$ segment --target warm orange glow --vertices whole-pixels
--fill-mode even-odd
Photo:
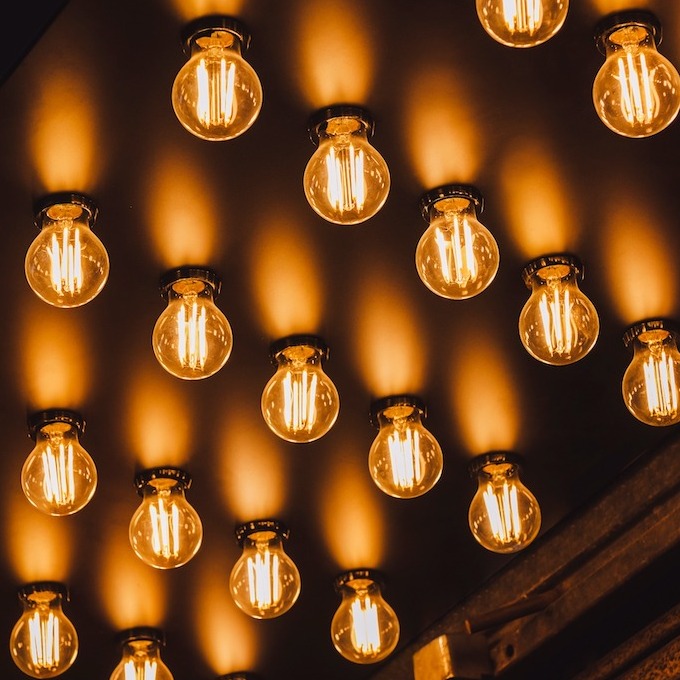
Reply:
[[[6,513],[7,530],[6,537],[8,551],[15,574],[20,582],[28,582],[44,580],[55,580],[67,583],[74,555],[73,537],[72,532],[73,524],[63,518],[58,521],[32,507],[19,489],[18,493],[13,491],[6,495],[7,508]]]
[[[317,0],[313,3],[298,6],[301,11],[295,19],[297,25],[291,36],[290,45],[297,46],[296,62],[289,71],[299,76],[298,86],[313,109],[339,102],[361,104],[367,100],[374,78],[373,39],[370,23],[365,10],[365,4],[358,0]]]
[[[103,550],[99,560],[99,590],[106,616],[114,627],[119,630],[141,625],[162,626],[166,612],[168,599],[167,584],[162,573],[145,565],[134,553],[130,547],[127,532],[129,518],[135,509],[121,503],[107,509],[109,534],[104,536]],[[131,498],[134,492],[130,483]]]
[[[243,521],[265,517],[275,517],[283,510],[287,488],[287,462],[270,433],[263,425],[262,416],[258,408],[247,409],[234,403],[225,411],[228,415],[219,440],[221,447],[219,469],[221,477],[219,487],[223,495],[225,504],[236,517]],[[252,403],[259,408],[259,400],[255,399]]]
[[[341,569],[351,569],[361,565],[379,565],[386,548],[386,522],[376,498],[376,490],[365,466],[346,457],[345,451],[353,451],[362,446],[356,442],[344,442],[329,459],[326,469],[326,480],[318,487],[323,490],[320,500],[322,509],[323,534],[329,550]]]
[[[568,182],[559,173],[559,169],[554,163],[557,154],[537,140],[519,139],[512,143],[510,151],[502,163],[501,180],[503,203],[511,233],[517,248],[528,259],[552,252],[576,251],[581,226]]]
[[[130,455],[144,467],[152,467],[164,465],[182,466],[191,453],[189,446],[192,433],[192,408],[182,393],[177,381],[168,376],[146,370],[138,370],[129,388],[126,419],[128,444]]]
[[[146,218],[149,225],[154,251],[167,268],[187,264],[200,265],[219,260],[228,231],[228,222],[220,213],[220,209],[210,198],[218,193],[212,185],[211,178],[203,172],[204,165],[197,159],[174,150],[155,159],[155,167],[151,169],[146,202],[147,213]]]
[[[426,372],[424,338],[421,330],[424,326],[418,317],[416,307],[404,289],[399,288],[401,273],[391,273],[373,262],[371,271],[364,276],[358,288],[360,294],[356,306],[357,311],[355,328],[354,355],[360,363],[359,369],[367,386],[374,395],[381,396],[404,392],[418,393],[422,387]]]
[[[598,16],[603,16],[610,13],[635,9],[653,9],[654,2],[651,0],[637,0],[633,3],[629,0],[588,0],[591,6]]]
[[[261,323],[272,339],[295,333],[314,332],[320,322],[323,297],[321,287],[323,281],[317,255],[310,236],[293,224],[283,222],[282,218],[273,217],[265,221],[268,225],[258,233],[252,241],[251,259],[252,285]]]
[[[215,673],[220,675],[248,668],[253,668],[257,664],[256,645],[257,633],[254,620],[247,617],[236,607],[229,591],[228,569],[224,574],[221,569],[216,569],[214,565],[230,565],[230,560],[223,555],[211,554],[203,563],[202,570],[195,582],[198,584],[198,590],[192,598],[194,606],[192,613],[196,635],[196,640],[207,663]]]
[[[642,196],[636,197],[627,192],[612,196],[603,210],[604,222],[602,231],[601,250],[610,296],[622,320],[629,324],[644,318],[670,315],[674,312],[678,297],[678,287],[676,257],[678,246],[673,227],[654,214],[649,201]]]
[[[43,303],[37,299],[24,305],[21,326],[21,340],[20,345],[22,372],[21,386],[26,392],[28,401],[35,409],[46,408],[76,408],[84,401],[94,379],[92,364],[92,351],[89,345],[88,328],[75,317]]]
[[[517,379],[508,365],[502,345],[493,341],[494,334],[476,324],[474,335],[456,335],[456,348],[449,381],[456,429],[471,454],[477,454],[492,450],[512,450],[516,448],[520,426],[521,393],[518,389]]]
[[[421,65],[409,81],[405,91],[403,126],[406,144],[417,176],[425,190],[450,182],[473,183],[483,159],[480,146],[479,133],[474,124],[475,114],[470,105],[470,92],[459,75],[435,65]]]
[[[243,10],[245,4],[244,0],[170,0],[178,15],[184,22],[188,22],[197,17],[205,16],[213,14],[220,14],[238,17]]]

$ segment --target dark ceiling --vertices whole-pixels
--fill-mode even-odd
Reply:
[[[71,1],[17,7],[21,21],[4,27],[0,97],[0,196],[6,240],[0,256],[4,277],[5,325],[0,356],[3,503],[0,551],[0,634],[8,638],[20,611],[16,587],[37,580],[64,581],[72,594],[66,609],[80,636],[80,653],[67,679],[107,679],[120,658],[115,633],[134,625],[158,626],[168,637],[163,656],[176,680],[206,680],[237,670],[253,670],[265,678],[367,680],[379,669],[346,662],[331,645],[329,625],[339,601],[332,582],[341,570],[374,567],[386,574],[386,598],[399,616],[402,648],[513,559],[483,550],[469,532],[466,513],[475,488],[466,468],[472,456],[503,448],[524,456],[524,479],[541,504],[542,536],[670,432],[638,423],[623,405],[620,380],[631,356],[620,339],[626,326],[645,317],[680,317],[678,246],[680,122],[653,137],[634,141],[614,134],[601,123],[592,107],[591,84],[603,60],[593,42],[593,27],[601,15],[636,4],[610,0],[575,0],[561,32],[542,46],[516,50],[496,44],[479,25],[473,0],[390,1],[330,0],[165,0],[103,2]],[[211,143],[192,136],[177,121],[169,99],[174,77],[185,61],[178,35],[186,21],[212,12],[241,17],[253,35],[246,57],[261,76],[264,106],[253,128],[235,140]],[[389,165],[393,184],[384,209],[364,224],[343,228],[318,218],[305,200],[301,175],[314,148],[307,134],[307,119],[317,108],[340,102],[366,106],[377,120],[373,142]],[[54,191],[78,191],[94,197],[100,210],[95,229],[110,255],[108,284],[94,301],[77,309],[55,309],[36,298],[25,280],[24,256],[34,237],[33,201]],[[498,240],[502,264],[490,288],[469,301],[445,300],[428,291],[417,276],[413,253],[424,227],[418,204],[423,192],[448,182],[475,184],[487,201],[480,218]],[[203,381],[182,381],[164,372],[151,351],[151,331],[164,306],[157,285],[162,272],[183,264],[206,265],[220,273],[223,288],[217,302],[234,329],[234,352],[220,372]],[[520,274],[527,260],[552,252],[573,252],[585,263],[584,291],[599,310],[601,332],[593,351],[574,365],[556,367],[537,362],[521,346],[516,322],[528,294]],[[326,369],[340,391],[341,413],[331,433],[310,444],[285,443],[269,431],[260,414],[260,394],[271,373],[269,342],[292,333],[318,333],[331,347]],[[82,443],[97,463],[100,484],[89,506],[69,518],[46,517],[32,508],[21,492],[20,471],[32,447],[26,425],[27,413],[51,407],[77,409],[88,421]],[[368,417],[371,400],[405,392],[418,394],[428,406],[426,425],[443,447],[445,472],[431,492],[409,501],[388,497],[371,482],[366,460],[375,432]],[[140,468],[178,464],[194,476],[188,496],[204,522],[204,543],[194,560],[175,570],[157,571],[140,562],[128,545],[127,525],[139,502],[132,480]],[[233,534],[236,523],[275,517],[291,528],[287,551],[300,569],[303,593],[288,614],[266,622],[247,618],[230,600],[227,578],[240,552]],[[661,1],[649,4],[665,26],[661,52],[680,64],[680,7]],[[0,660],[1,678],[24,678],[6,653]]]

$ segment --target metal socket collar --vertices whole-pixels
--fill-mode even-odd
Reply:
[[[67,586],[61,582],[51,581],[39,581],[26,584],[17,589],[17,593],[20,599],[25,601],[29,599],[31,595],[38,593],[51,593],[56,596],[60,596],[63,600],[68,600],[69,594]]]
[[[230,33],[236,37],[240,43],[241,49],[245,51],[250,47],[251,35],[245,24],[241,21],[230,16],[215,14],[197,18],[185,25],[181,32],[181,37],[182,49],[187,56],[191,55],[192,47],[200,38],[208,36],[217,31],[225,31]]]
[[[277,361],[277,357],[281,352],[287,348],[297,346],[305,346],[310,347],[318,351],[321,355],[322,360],[327,360],[329,356],[329,348],[323,339],[316,335],[296,334],[278,339],[270,344],[269,352],[272,363],[276,365]]]
[[[117,643],[121,645],[136,641],[145,641],[154,642],[161,646],[165,646],[165,638],[163,632],[159,629],[153,627],[139,626],[120,631],[116,636]]]
[[[286,540],[289,538],[290,532],[286,525],[278,520],[265,519],[263,520],[255,520],[238,525],[235,530],[236,539],[240,547],[243,547],[245,538],[255,533],[268,531],[277,534],[281,539]]]
[[[366,131],[369,138],[373,136],[375,127],[375,122],[373,117],[367,109],[356,105],[348,104],[335,104],[318,110],[311,115],[308,122],[308,132],[311,140],[316,146],[319,142],[321,133],[325,130],[329,121],[335,118],[353,118],[360,122]]]
[[[174,480],[185,489],[190,488],[192,480],[191,475],[184,470],[174,467],[157,467],[144,470],[140,472],[135,476],[134,483],[139,495],[143,495],[143,490],[153,481],[157,479],[169,479]]]
[[[431,218],[431,213],[433,209],[439,201],[451,198],[463,198],[468,200],[475,205],[476,209],[481,213],[484,208],[484,199],[480,190],[473,185],[463,184],[447,184],[435,188],[423,194],[420,199],[419,203],[421,214],[424,220],[429,222]]]
[[[646,10],[635,9],[631,10],[611,13],[603,17],[596,25],[594,33],[595,42],[598,49],[603,55],[606,54],[606,42],[609,36],[615,31],[627,26],[640,26],[645,28],[650,31],[657,46],[662,42],[662,27],[660,21],[654,13]]]
[[[353,581],[360,580],[369,580],[374,582],[383,590],[385,583],[385,579],[383,573],[377,570],[368,568],[359,568],[346,571],[339,574],[334,580],[334,588],[338,593],[348,584]]]
[[[34,223],[38,229],[42,228],[45,218],[50,216],[51,209],[60,205],[72,205],[78,207],[84,215],[89,227],[92,228],[98,216],[98,207],[92,198],[84,194],[73,192],[56,192],[41,197],[35,200],[33,205],[34,215]]]
[[[584,276],[584,270],[582,262],[577,256],[567,253],[560,253],[558,254],[544,255],[529,262],[522,270],[522,277],[527,287],[531,289],[531,280],[534,274],[545,267],[557,265],[564,265],[573,269],[576,276],[580,281]]]
[[[66,409],[47,409],[29,415],[27,420],[29,435],[35,442],[38,433],[42,427],[48,424],[60,422],[66,423],[72,426],[78,431],[78,435],[81,436],[85,429],[85,419],[77,412]]]
[[[217,297],[221,290],[221,280],[218,274],[212,269],[205,267],[189,265],[185,265],[167,271],[160,277],[159,286],[162,298],[167,302],[170,290],[174,284],[181,280],[194,279],[203,282],[212,288],[213,293],[213,297]]]
[[[411,394],[401,394],[388,396],[372,401],[370,409],[370,421],[372,425],[378,429],[380,428],[379,416],[388,408],[396,406],[410,406],[417,410],[422,418],[427,417],[427,410],[424,401],[418,396]]]
[[[520,470],[522,458],[517,454],[506,451],[493,451],[476,456],[469,462],[468,467],[469,474],[473,478],[477,478],[478,474],[488,465],[510,464]]]
[[[623,335],[624,346],[629,347],[632,342],[643,333],[656,330],[662,330],[666,331],[677,338],[679,330],[678,326],[674,321],[666,319],[649,319],[634,323],[626,329]]]

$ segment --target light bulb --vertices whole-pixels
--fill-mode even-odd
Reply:
[[[261,399],[261,409],[265,422],[274,433],[286,441],[304,443],[317,440],[328,432],[336,421],[339,411],[339,397],[337,389],[323,369],[322,362],[328,358],[329,349],[320,337],[303,335],[292,335],[271,343],[270,356],[277,370],[265,386]]]
[[[36,678],[52,678],[60,675],[69,669],[75,661],[78,651],[78,638],[75,628],[62,609],[62,601],[68,598],[68,592],[63,584],[55,582],[34,582],[21,587],[18,592],[24,611],[12,630],[10,641],[10,650],[13,661],[24,674]]]
[[[475,539],[486,549],[498,553],[514,553],[526,547],[537,537],[541,524],[541,512],[536,498],[523,484],[520,479],[519,457],[508,452],[491,452],[474,458],[470,463],[469,470],[472,477],[477,479],[478,487],[469,508],[468,518],[470,528]]]
[[[484,29],[496,41],[507,46],[521,48],[532,47],[545,42],[556,34],[564,23],[568,10],[568,0],[476,0],[477,14]]]
[[[305,169],[303,182],[305,194],[310,205],[321,217],[330,222],[343,225],[351,225],[363,222],[374,216],[384,205],[390,189],[390,175],[386,162],[369,141],[374,131],[374,120],[364,108],[346,105],[335,105],[315,112],[309,120],[310,139],[319,146],[310,159]]]
[[[169,271],[161,277],[160,286],[162,296],[167,302],[167,306],[157,320],[152,333],[152,340],[155,356],[166,371],[180,379],[193,380],[207,378],[221,369],[229,358],[233,345],[232,329],[224,314],[214,303],[214,298],[219,294],[221,282],[216,273],[209,269],[197,267],[182,267]]]
[[[160,649],[164,644],[164,637],[161,631],[150,627],[138,627],[121,631],[118,637],[122,647],[122,659],[110,676],[110,680],[173,680],[173,676],[161,658]]]
[[[130,543],[137,556],[148,565],[161,569],[168,569],[181,566],[188,562],[199,550],[203,534],[202,525],[199,515],[186,499],[185,490],[191,486],[191,478],[188,472],[172,467],[146,469],[135,477],[135,485],[143,500],[131,519],[129,530]]]
[[[633,357],[624,374],[622,385],[623,399],[628,409],[637,419],[646,424],[656,426],[667,426],[680,422],[680,355],[677,344],[678,332],[675,324],[666,320],[659,319],[639,322],[629,327],[624,334],[624,345],[633,347]]]
[[[500,258],[498,246],[491,232],[477,220],[477,211],[483,211],[483,196],[475,187],[467,185],[444,185],[421,196],[420,205],[422,216],[430,224],[418,242],[415,258],[417,271],[424,284],[433,292],[445,298],[460,300],[475,296],[487,288],[496,276]]]
[[[186,26],[182,34],[182,42],[185,53],[189,58],[177,75],[172,88],[172,105],[178,119],[187,130],[199,138],[210,141],[222,141],[237,137],[250,128],[255,121],[262,107],[263,95],[261,83],[253,67],[240,55],[249,47],[250,35],[243,23],[231,17],[213,15],[197,19]]]
[[[522,277],[531,294],[524,306],[519,317],[519,332],[522,343],[528,352],[539,361],[553,365],[564,365],[573,363],[581,359],[592,349],[599,335],[599,318],[595,307],[579,288],[578,280],[583,278],[583,266],[577,257],[565,254],[542,256],[530,262],[523,270]]]
[[[368,462],[371,477],[379,488],[388,495],[398,498],[414,498],[427,492],[436,484],[442,474],[443,464],[443,456],[441,448],[434,436],[423,426],[421,419],[427,413],[424,404],[418,397],[411,395],[393,395],[373,402],[371,406],[371,419],[379,431],[370,448]]]
[[[680,75],[671,62],[657,51],[657,46],[661,41],[661,25],[653,13],[642,10],[633,10],[608,15],[601,20],[596,29],[596,44],[601,53],[605,55],[605,61],[595,77],[593,88],[593,100],[596,112],[604,124],[614,132],[627,137],[638,138],[651,136],[666,128],[676,117],[680,108]]]
[[[236,530],[236,537],[243,552],[231,571],[230,580],[230,592],[235,603],[246,614],[257,619],[270,619],[281,615],[290,609],[297,601],[301,588],[300,574],[296,566],[284,550],[283,543],[289,536],[289,531],[281,522],[273,520],[258,520],[239,525]]]
[[[381,576],[376,571],[368,569],[357,569],[340,574],[335,581],[335,589],[343,599],[333,617],[331,625],[331,636],[334,647],[344,658],[355,663],[366,664],[378,662],[388,657],[398,644],[400,632],[399,621],[394,611],[383,598],[380,584]]]
[[[70,515],[82,509],[92,498],[97,486],[97,471],[94,462],[89,454],[79,443],[79,437],[84,431],[85,421],[79,414],[68,410],[52,409],[32,414],[29,418],[29,434],[35,442],[35,446],[24,463],[21,474],[22,488],[27,499],[38,509],[47,514],[57,516]]]
[[[109,271],[109,257],[102,243],[92,230],[98,211],[92,199],[84,195],[72,193],[49,194],[37,202],[35,208],[35,223],[40,232],[28,249],[25,260],[25,274],[31,289],[45,302],[60,308],[72,308],[86,304],[99,294],[108,279]]]

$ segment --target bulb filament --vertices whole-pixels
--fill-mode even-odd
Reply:
[[[653,121],[657,113],[659,104],[658,95],[651,85],[651,77],[644,53],[626,47],[624,55],[618,58],[618,67],[621,90],[621,111],[628,124],[648,124]]]
[[[156,554],[165,558],[177,557],[180,551],[179,538],[180,527],[179,522],[179,511],[175,503],[168,504],[160,492],[158,496],[156,502],[150,505],[151,533],[152,548]]]
[[[47,249],[50,260],[50,274],[53,290],[59,294],[76,294],[80,291],[83,281],[81,258],[80,228],[74,227],[71,220],[61,220],[61,244],[57,235],[52,233],[51,248]]]
[[[652,353],[644,364],[644,371],[645,385],[649,414],[656,417],[676,417],[678,406],[678,397],[675,378],[674,364],[672,358],[668,356],[662,347],[661,351]]]
[[[542,0],[503,0],[503,16],[505,24],[512,32],[523,34],[534,35],[541,26],[543,19]]]
[[[552,300],[544,292],[541,296],[539,304],[545,344],[551,356],[558,355],[568,355],[573,351],[575,337],[578,337],[578,331],[572,316],[573,303],[568,288],[564,289],[563,293],[559,286],[552,286]]]
[[[370,594],[356,596],[351,605],[352,625],[351,633],[353,647],[366,656],[379,652],[381,647],[377,607],[375,603],[371,601]]]
[[[250,604],[262,610],[270,608],[281,600],[281,587],[279,575],[280,564],[278,555],[272,554],[266,546],[263,550],[259,548],[254,558],[249,557],[247,561]]]
[[[59,645],[60,630],[58,617],[50,611],[46,617],[37,610],[30,618],[28,622],[30,642],[30,652],[33,665],[40,668],[50,668],[58,665],[60,660]]]
[[[351,142],[347,144],[332,144],[326,158],[326,165],[328,178],[327,191],[329,201],[336,211],[343,212],[355,210],[359,211],[363,208],[366,198],[366,189],[364,181],[364,153],[362,149],[358,149],[358,151]]]
[[[48,444],[44,449],[41,456],[43,465],[43,486],[44,496],[47,501],[59,505],[66,505],[74,503],[75,497],[75,489],[73,448],[71,444],[65,445],[61,441],[56,450]]]
[[[206,310],[204,305],[199,306],[195,296],[187,296],[177,313],[178,359],[182,367],[188,367],[192,369],[204,369],[207,358]]]
[[[310,380],[309,372],[305,367],[301,370],[289,371],[285,376],[283,382],[283,390],[284,402],[283,407],[285,423],[289,431],[296,433],[303,430],[310,432],[316,422],[316,398],[318,379],[317,375],[313,372]]]
[[[518,504],[517,490],[515,485],[504,481],[501,486],[489,483],[483,493],[484,502],[494,538],[499,542],[504,543],[515,541],[520,537],[522,530]]]
[[[410,428],[399,431],[395,431],[389,435],[388,442],[393,482],[395,486],[401,489],[411,489],[422,477],[422,469],[420,457],[420,436],[418,431]]]
[[[474,240],[468,220],[464,217],[454,214],[450,220],[451,227],[444,229],[436,228],[436,241],[438,248],[443,279],[449,284],[454,283],[462,287],[467,286],[469,282],[475,280],[478,274],[478,266],[473,250]]]
[[[125,680],[155,680],[156,676],[157,664],[155,660],[145,660],[143,664],[137,663],[133,660],[130,660],[125,663]]]
[[[205,127],[218,126],[227,126],[233,121],[235,114],[235,65],[232,61],[228,66],[224,57],[218,61],[210,58],[207,62],[203,57],[197,65],[197,117]]]

